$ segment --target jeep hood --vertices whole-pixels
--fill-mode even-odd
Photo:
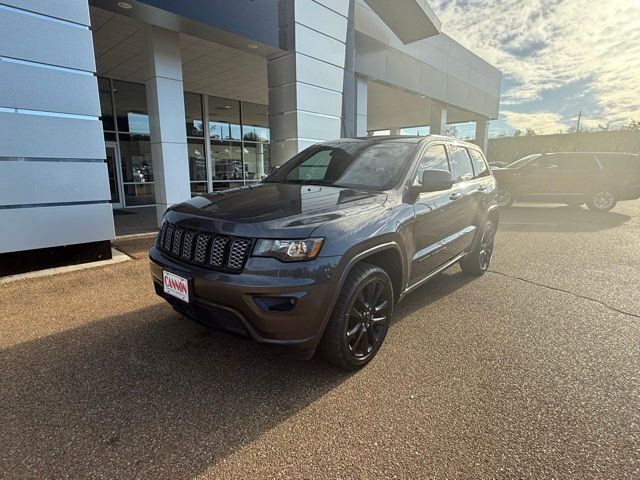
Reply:
[[[170,209],[166,214],[169,221],[183,223],[185,227],[238,236],[272,238],[307,238],[322,223],[352,216],[380,206],[386,201],[388,194],[357,189],[312,185],[300,185],[284,183],[264,183],[218,192],[202,197],[195,197]]]

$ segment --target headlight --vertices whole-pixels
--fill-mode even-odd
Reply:
[[[253,254],[253,256],[268,257],[272,257],[286,262],[291,261],[301,261],[313,259],[317,257],[323,244],[324,239],[320,238],[315,239],[295,240],[277,240],[261,239],[257,241]]]

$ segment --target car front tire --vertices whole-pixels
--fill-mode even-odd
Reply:
[[[330,320],[325,330],[321,343],[322,352],[327,360],[340,369],[351,371],[364,367],[376,354],[384,341],[391,319],[394,304],[392,283],[388,275],[382,268],[375,265],[360,262],[350,272],[342,288]]]
[[[589,209],[596,211],[602,211],[604,212],[609,211],[614,208],[617,203],[617,199],[613,193],[607,190],[602,190],[593,193],[589,198],[587,205]]]
[[[466,273],[474,275],[483,275],[488,269],[493,255],[495,234],[496,230],[495,225],[492,221],[487,221],[482,230],[480,238],[474,249],[467,254],[459,263],[462,270]]]

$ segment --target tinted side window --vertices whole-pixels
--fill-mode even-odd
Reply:
[[[600,168],[593,155],[551,155],[546,157],[545,158],[545,164],[550,165],[555,165],[558,170],[576,171],[585,170],[595,170]]]
[[[483,155],[478,151],[474,149],[468,149],[470,155],[472,160],[476,178],[480,177],[484,177],[490,175],[489,169]]]
[[[328,150],[321,150],[311,156],[287,174],[286,180],[320,180],[324,179],[328,168],[332,158],[332,150],[326,149]]]
[[[449,146],[450,160],[452,177],[454,182],[460,182],[473,179],[473,171],[470,157],[466,149],[458,146]]]
[[[449,167],[444,145],[441,144],[437,145],[433,145],[428,148],[420,162],[414,183],[414,185],[422,185],[422,175],[424,171],[430,169],[449,170]]]
[[[599,155],[598,158],[601,164],[606,168],[628,170],[640,170],[640,157],[636,156],[624,155]]]

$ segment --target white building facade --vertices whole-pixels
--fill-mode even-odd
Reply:
[[[488,120],[498,118],[501,72],[442,33],[440,22],[425,0],[229,0],[163,0],[66,0],[62,2],[30,0],[0,0],[0,207],[0,257],[21,252],[31,255],[73,245],[104,258],[114,234],[113,210],[146,205],[156,209],[158,222],[167,207],[197,195],[258,181],[273,167],[316,142],[347,136],[360,136],[374,130],[430,125],[431,133],[443,133],[447,124],[476,121],[476,142],[486,150]]]

